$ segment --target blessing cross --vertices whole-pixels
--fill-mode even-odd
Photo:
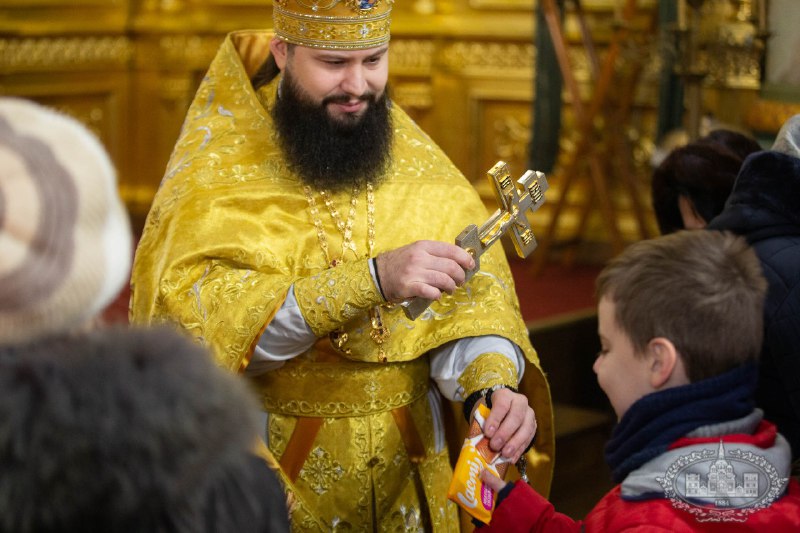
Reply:
[[[535,212],[545,202],[544,193],[548,188],[546,177],[542,172],[528,170],[514,184],[506,163],[499,160],[486,174],[493,185],[496,199],[500,207],[480,228],[473,224],[466,227],[455,239],[455,244],[469,252],[475,263],[473,268],[465,271],[465,283],[480,269],[480,256],[506,232],[510,232],[517,254],[524,259],[538,246],[527,217],[527,212]],[[402,304],[405,314],[411,320],[415,320],[433,301],[422,298],[414,298]]]

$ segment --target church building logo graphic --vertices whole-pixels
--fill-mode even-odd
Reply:
[[[721,440],[717,447],[700,449],[681,456],[668,467],[665,477],[656,478],[674,507],[692,513],[701,522],[744,522],[751,513],[767,507],[782,494],[788,482],[788,478],[780,478],[774,466],[765,458],[752,451],[752,447],[733,444],[728,445],[728,450]]]

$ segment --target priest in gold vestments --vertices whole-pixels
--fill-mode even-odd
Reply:
[[[472,257],[451,242],[467,225],[482,223],[488,216],[475,190],[438,147],[387,95],[390,0],[332,0],[324,4],[302,0],[274,1],[274,31],[241,31],[227,36],[194,99],[144,228],[133,268],[131,315],[135,323],[174,322],[211,348],[220,365],[247,378],[260,396],[265,416],[264,439],[290,497],[292,528],[298,531],[458,531],[458,508],[445,497],[452,473],[444,432],[444,415],[452,400],[472,407],[491,392],[492,414],[485,430],[493,448],[513,460],[525,453],[531,484],[546,495],[552,474],[553,430],[549,390],[519,312],[513,281],[502,248],[496,245],[481,257],[481,270],[466,284],[463,270],[472,266]],[[436,300],[417,320],[408,320],[399,304],[417,296]]]

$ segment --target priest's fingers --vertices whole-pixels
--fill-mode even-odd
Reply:
[[[418,247],[424,250],[432,256],[450,260],[455,262],[464,270],[473,268],[474,264],[474,260],[470,254],[463,249],[454,244],[438,241],[422,240],[424,241],[418,241],[409,246],[414,247]]]
[[[535,415],[532,409],[528,408],[524,416],[524,421],[512,438],[506,443],[502,450],[501,455],[510,459],[515,463],[517,462],[533,440],[537,427]]]
[[[499,389],[492,394],[492,409],[484,427],[484,433],[490,440],[491,449],[498,451],[505,457],[509,458],[516,462],[534,437],[537,426],[533,410],[528,404],[527,396],[506,389]]]
[[[471,268],[474,262],[470,255],[455,245],[433,241],[419,241],[381,254],[377,257],[376,266],[384,296],[391,302],[398,302],[415,296],[434,300],[440,297],[442,291],[451,292],[464,281],[464,268]]]

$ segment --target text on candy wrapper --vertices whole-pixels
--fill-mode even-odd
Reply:
[[[478,476],[480,475],[481,465],[479,461],[475,459],[469,461],[469,480],[468,478],[465,488],[467,489],[468,495],[460,492],[457,495],[460,501],[466,506],[470,508],[475,508],[477,505],[476,491],[477,493]]]
[[[470,508],[476,508],[478,501],[477,494],[479,483],[481,488],[481,503],[486,510],[491,510],[493,505],[493,495],[491,490],[478,481],[481,470],[481,463],[477,460],[471,460],[469,463],[469,478],[466,484],[467,494],[460,492],[457,495],[458,499],[466,506]]]

